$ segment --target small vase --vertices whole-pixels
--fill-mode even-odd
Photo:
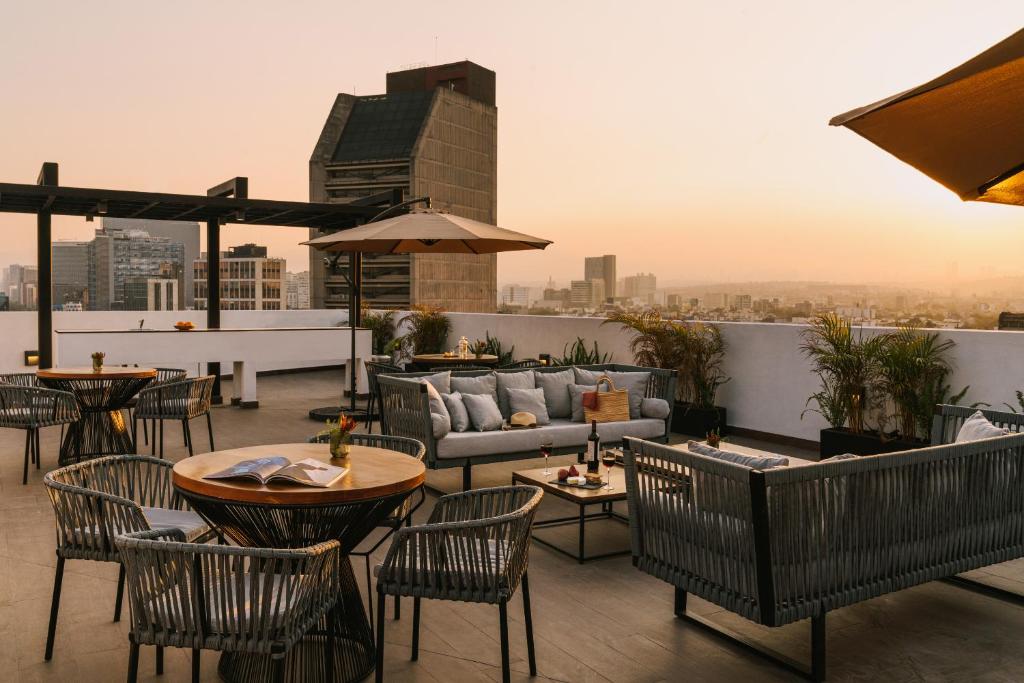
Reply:
[[[92,371],[98,373],[102,371],[103,363],[103,359],[99,358],[93,358],[92,361]]]
[[[351,445],[342,435],[339,431],[336,433],[332,433],[329,446],[331,457],[334,459],[342,459],[347,457],[350,453]]]

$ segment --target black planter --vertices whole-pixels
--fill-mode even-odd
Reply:
[[[873,455],[896,452],[924,447],[929,444],[922,441],[898,439],[882,439],[877,432],[870,432],[854,433],[845,428],[828,428],[820,431],[820,459],[842,454],[851,453],[857,455]]]
[[[671,428],[672,432],[693,436],[702,439],[706,438],[707,434],[716,429],[722,437],[727,434],[727,416],[725,407],[703,408],[697,407],[691,404],[676,401],[672,415]]]

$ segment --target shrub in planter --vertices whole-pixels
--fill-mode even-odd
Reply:
[[[451,327],[451,322],[442,308],[426,305],[414,305],[410,313],[400,320],[399,325],[407,325],[409,330],[406,334],[392,340],[387,348],[397,359],[410,357],[417,354],[430,354],[443,353]]]
[[[377,355],[385,355],[389,354],[388,348],[395,336],[394,317],[394,311],[374,311],[364,305],[362,313],[362,326],[371,330],[372,338],[372,354]]]

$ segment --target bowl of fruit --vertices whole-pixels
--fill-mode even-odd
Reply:
[[[195,326],[192,322],[188,321],[177,321],[174,326],[178,331],[189,331],[193,330]]]

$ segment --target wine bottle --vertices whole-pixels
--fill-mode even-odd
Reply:
[[[593,473],[599,471],[600,455],[600,438],[597,429],[597,421],[592,419],[592,430],[588,438],[587,472]]]

